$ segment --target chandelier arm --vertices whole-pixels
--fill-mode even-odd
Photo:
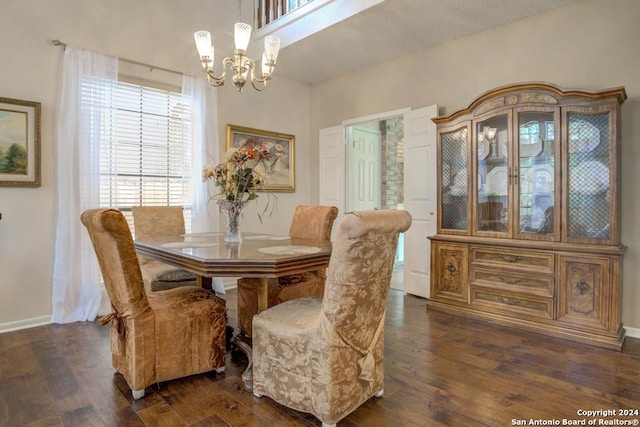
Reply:
[[[271,74],[269,73],[270,74],[265,74],[260,77],[255,77],[255,79],[253,80],[260,82],[265,82],[271,79]]]
[[[243,65],[245,68],[247,73],[251,72],[250,73],[251,78],[253,78],[255,66],[255,62],[251,58],[245,57],[245,61],[244,59]]]
[[[264,90],[266,88],[267,84],[267,80],[269,79],[269,75],[268,75],[261,77],[256,77],[252,69],[251,81],[252,85],[253,86],[255,90],[260,91]],[[257,83],[262,85],[260,88],[257,84]]]
[[[266,80],[256,79],[255,79],[251,81],[252,85],[253,86],[255,90],[260,91],[264,90],[266,88],[267,84]],[[262,83],[262,87],[257,86],[256,82],[261,83]]]
[[[223,73],[224,75],[226,72],[227,66],[228,66],[232,69],[234,69],[235,63],[235,57],[225,57],[222,64],[224,70]]]
[[[211,85],[216,86],[223,86],[226,75],[226,68],[223,66],[222,74],[219,76],[215,76],[214,73],[213,69],[209,69],[207,68],[203,69],[207,77],[207,79]]]

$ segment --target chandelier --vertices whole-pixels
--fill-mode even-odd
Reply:
[[[280,38],[270,35],[265,37],[264,50],[261,63],[261,73],[257,75],[255,61],[245,55],[251,36],[251,26],[245,23],[237,22],[234,28],[234,37],[235,49],[232,57],[224,57],[222,64],[222,73],[217,77],[214,72],[214,48],[211,42],[211,34],[207,31],[198,31],[194,33],[194,38],[203,69],[210,85],[217,87],[223,85],[226,77],[227,67],[233,72],[232,81],[233,86],[239,91],[243,89],[248,79],[256,90],[261,91],[265,88],[270,77],[274,70],[280,46]],[[240,16],[240,2],[238,2],[238,19]]]

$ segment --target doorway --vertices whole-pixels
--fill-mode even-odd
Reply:
[[[436,128],[432,118],[438,115],[437,104],[416,109],[406,109],[363,118],[345,121],[340,125],[319,129],[319,204],[338,206],[339,217],[353,206],[347,191],[353,192],[359,184],[350,178],[349,154],[353,161],[354,155],[349,153],[351,144],[348,140],[348,128],[367,123],[367,129],[373,128],[381,131],[379,166],[371,167],[378,171],[380,202],[373,208],[406,209],[412,216],[412,225],[402,236],[398,253],[398,265],[402,265],[402,291],[428,299],[430,288],[430,242],[427,238],[437,231],[436,198]],[[395,142],[396,156],[386,154],[395,152],[387,148],[383,149],[383,143],[391,147]],[[392,127],[393,119],[397,119],[396,128]],[[363,181],[366,174],[362,173]]]
[[[379,209],[404,209],[404,115],[399,115],[350,124],[345,127],[347,153],[346,188],[346,205],[347,211],[353,211]],[[401,280],[392,280],[392,289],[403,290],[402,269],[404,262],[404,234],[400,234],[393,277]]]

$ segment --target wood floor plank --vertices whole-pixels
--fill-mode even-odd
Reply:
[[[31,423],[25,424],[25,427],[63,427],[64,425],[62,419],[58,416],[49,417],[40,419]]]
[[[89,405],[84,407],[76,408],[70,411],[64,412],[61,416],[64,425],[94,427],[99,427],[104,426],[104,422],[93,406]]]
[[[230,427],[230,425],[217,415],[212,415],[194,424],[191,424],[191,427]]]
[[[576,418],[577,409],[640,409],[640,339],[627,338],[621,353],[428,310],[424,300],[392,290],[389,295],[385,332],[385,394],[380,398],[372,398],[339,423],[338,427],[511,426],[513,420]],[[305,427],[321,425],[315,417],[289,409],[268,398],[259,399],[244,389],[241,377],[248,361],[241,354],[228,352],[225,374],[208,373],[150,386],[144,398],[134,401],[124,378],[112,370],[108,328],[93,322],[80,322],[66,325],[51,325],[0,334],[0,427],[47,426],[263,426]],[[226,295],[228,307],[236,307],[235,290]],[[230,324],[236,324],[236,311],[228,310]]]
[[[172,409],[170,405],[164,402],[162,402],[155,405],[147,407],[138,411],[138,415],[144,422],[146,426],[161,427],[171,427],[188,426],[188,424]]]
[[[282,406],[270,399],[258,398],[244,388],[244,383],[240,377],[228,377],[217,383],[220,389],[235,397],[238,401],[258,416],[265,420],[266,425],[276,425],[279,427],[286,427],[313,426],[314,424],[305,419],[305,415]]]

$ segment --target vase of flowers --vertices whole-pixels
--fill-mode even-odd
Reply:
[[[226,218],[226,223],[227,225],[225,235],[225,242],[242,242],[242,237],[239,228],[239,219],[243,208],[247,201],[237,201],[233,200],[217,199],[217,201],[219,208],[224,214]]]
[[[266,147],[258,146],[233,148],[227,150],[223,162],[213,167],[207,164],[203,169],[203,181],[213,181],[219,191],[214,197],[221,211],[225,214],[227,227],[225,235],[225,242],[242,242],[242,237],[239,230],[239,221],[243,208],[247,202],[258,198],[256,191],[265,191],[266,177],[278,159]],[[265,175],[258,173],[255,168],[260,164],[264,165]]]

